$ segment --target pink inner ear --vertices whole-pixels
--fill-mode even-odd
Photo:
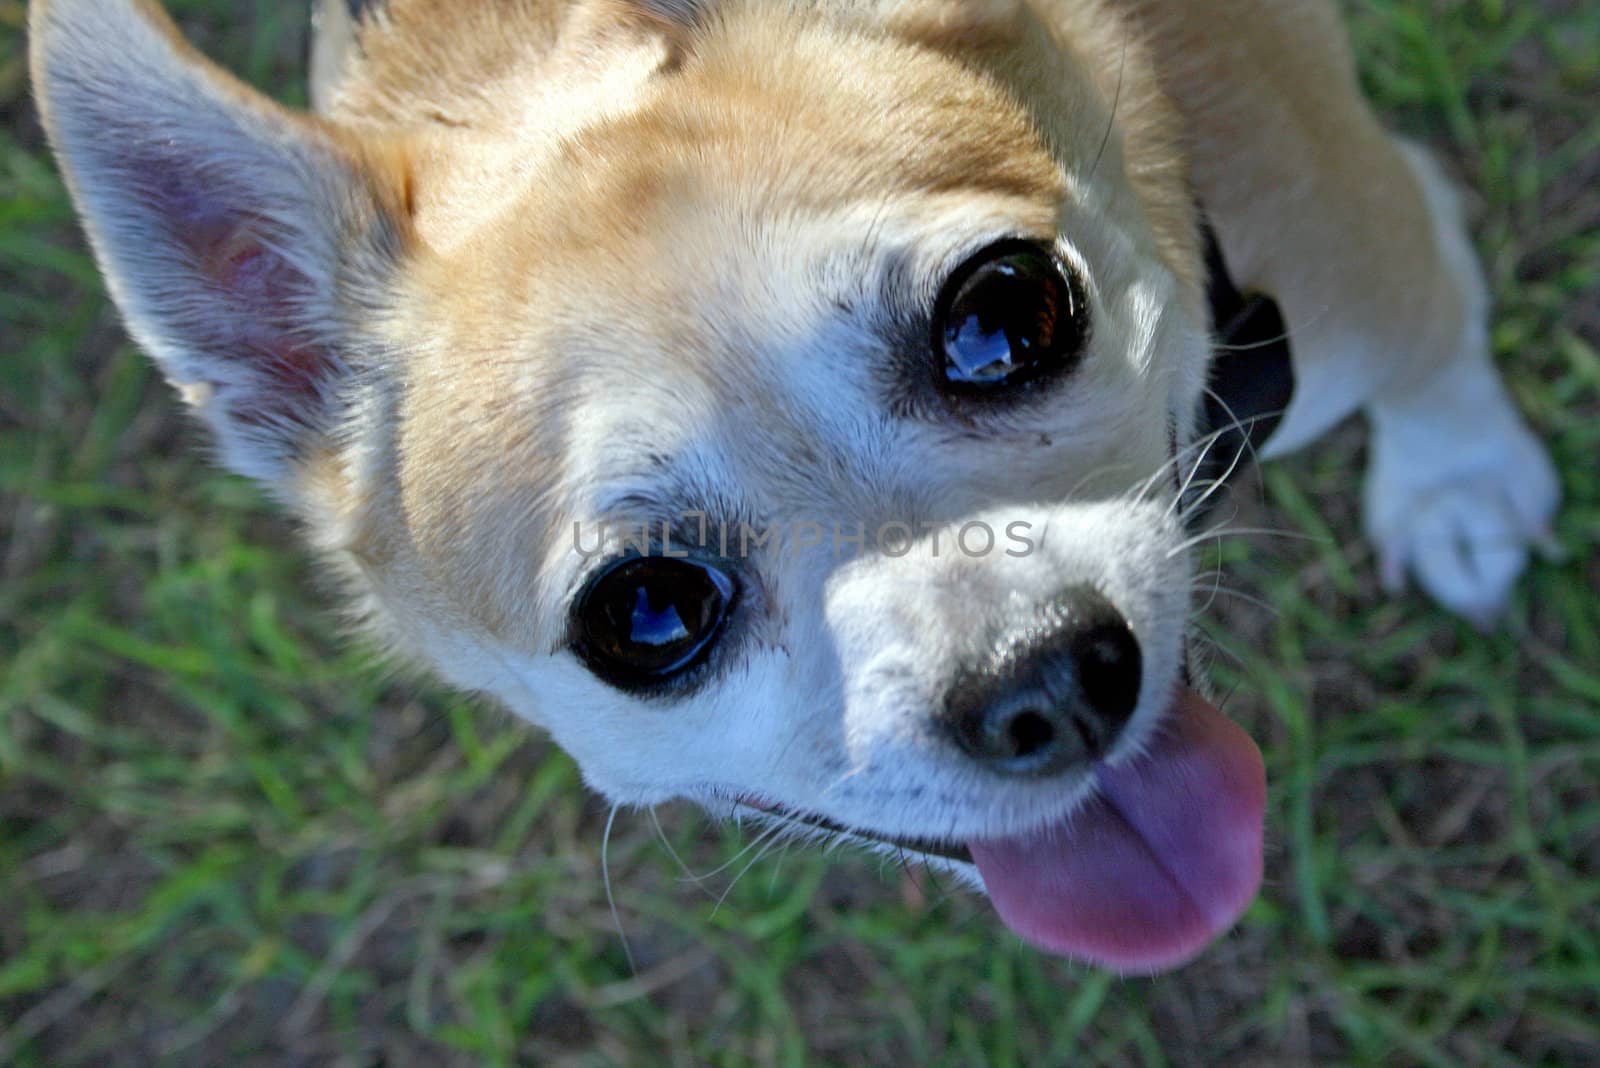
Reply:
[[[174,325],[203,362],[216,361],[219,379],[231,383],[218,395],[232,417],[252,425],[289,421],[304,424],[314,421],[321,388],[337,371],[337,362],[322,341],[312,308],[318,295],[315,283],[277,250],[310,222],[277,220],[250,204],[250,192],[225,179],[206,187],[208,175],[194,172],[185,160],[145,159],[136,167],[148,192],[147,202],[197,276],[191,280],[210,298],[189,303],[195,310]]]
[[[219,247],[205,264],[205,274],[245,312],[240,324],[241,342],[249,348],[249,356],[270,379],[272,392],[285,400],[304,399],[316,395],[319,385],[333,369],[324,352],[298,336],[291,318],[311,283],[271,250],[247,237],[249,223],[244,223],[239,231]]]

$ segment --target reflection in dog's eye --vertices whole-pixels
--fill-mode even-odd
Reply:
[[[573,649],[599,678],[623,689],[643,689],[680,675],[700,662],[715,642],[734,602],[737,587],[733,578],[710,564],[683,559],[634,556],[615,561],[593,578],[578,599],[575,610],[576,638]]]
[[[1077,278],[1044,249],[1028,241],[1008,240],[988,247],[962,264],[946,283],[940,295],[934,320],[934,344],[943,380],[952,393],[981,393],[1017,388],[1069,370],[1083,350],[1088,331],[1087,305]]]

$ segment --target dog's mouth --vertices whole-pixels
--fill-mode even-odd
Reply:
[[[750,797],[739,802],[784,820],[929,857],[974,865],[1002,920],[1022,938],[1045,950],[1129,973],[1153,973],[1185,963],[1235,922],[1254,897],[1261,881],[1265,778],[1259,751],[1245,732],[1194,691],[1185,686],[1140,751],[1116,762],[1095,762],[1095,791],[1068,816],[1016,836],[953,841],[883,835]]]
[[[937,858],[968,864],[974,864],[973,856],[967,845],[958,841],[933,838],[885,835],[861,828],[851,827],[817,814],[794,809],[751,795],[740,795],[738,803],[768,816],[775,817],[788,824],[812,828],[848,838],[865,844],[886,846],[924,858]]]

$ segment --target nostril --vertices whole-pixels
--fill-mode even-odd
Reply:
[[[1049,748],[1055,740],[1056,731],[1050,719],[1043,713],[1029,708],[1019,712],[1007,726],[1011,755],[1016,758],[1025,758],[1033,756]]]
[[[954,708],[961,709],[949,721],[955,728],[954,737],[964,752],[989,769],[1007,776],[1043,776],[1063,770],[1074,762],[1095,757],[1099,747],[1086,743],[1086,735],[1065,704],[1055,703],[1043,688],[1026,688],[1019,692],[995,694],[984,688],[963,690],[957,692]]]
[[[1034,775],[1050,773],[1082,751],[1066,711],[1053,707],[1047,695],[1037,689],[996,695],[985,686],[959,687],[952,695],[948,724],[954,727],[954,738],[969,756],[998,772],[1010,775]]]
[[[1113,737],[1131,716],[1137,705],[1141,681],[1142,659],[1138,643],[1125,623],[1119,619],[1114,622],[1102,622],[1075,636],[1070,646],[1079,687],[1088,706]]]

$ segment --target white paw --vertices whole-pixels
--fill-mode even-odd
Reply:
[[[1365,494],[1367,532],[1377,549],[1381,580],[1392,593],[1403,588],[1408,573],[1440,603],[1486,630],[1498,621],[1532,550],[1558,556],[1550,525],[1560,500],[1559,478],[1542,445],[1525,427],[1488,362],[1472,360],[1452,366],[1434,385],[1403,402],[1373,405],[1372,455]]]

